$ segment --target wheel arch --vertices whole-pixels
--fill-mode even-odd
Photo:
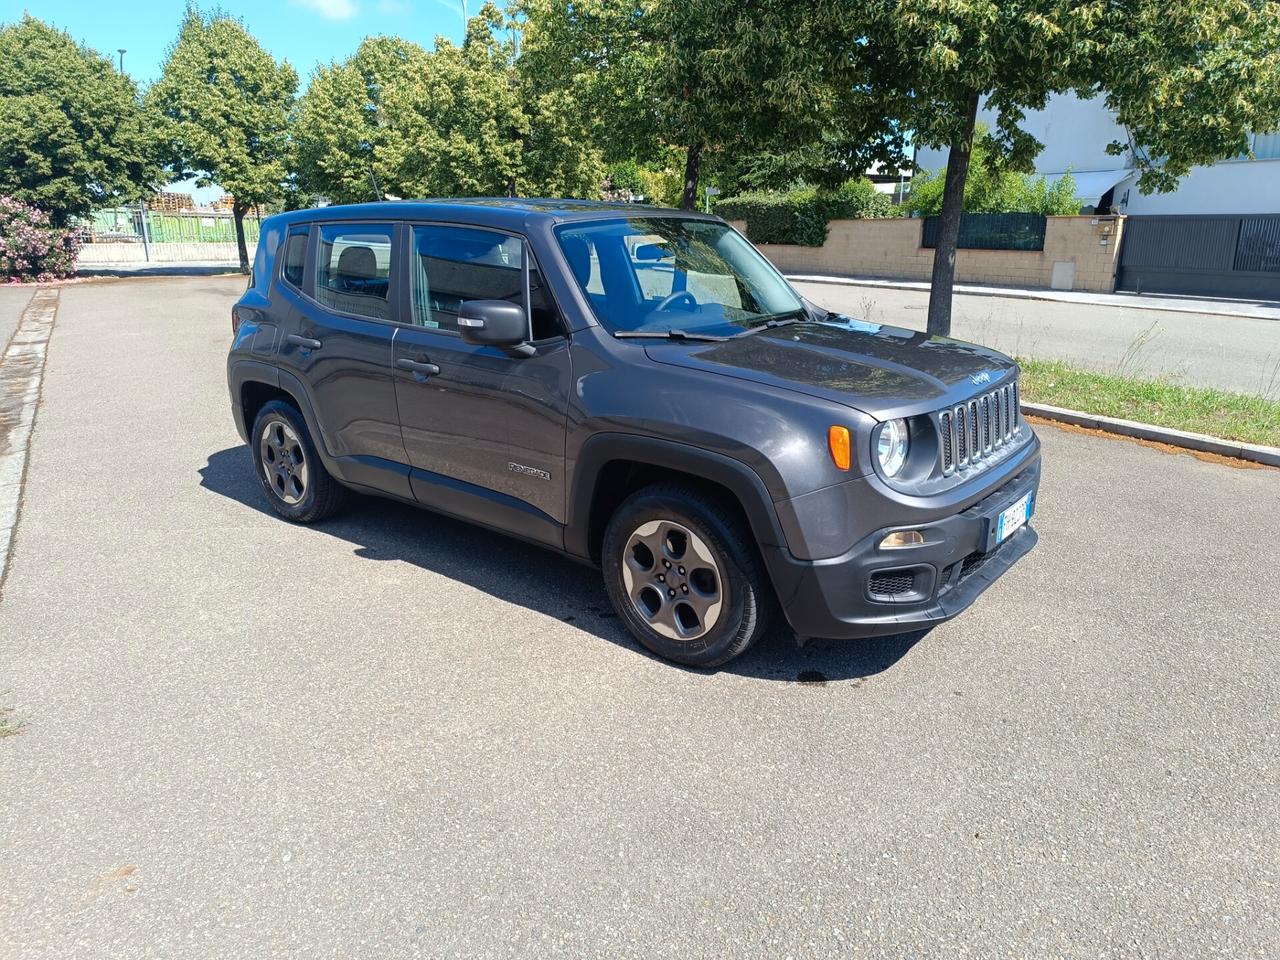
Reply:
[[[253,423],[262,406],[274,399],[289,402],[299,410],[326,467],[333,473],[332,459],[327,449],[307,391],[296,377],[270,364],[248,360],[237,362],[230,370],[229,377],[237,427],[242,439],[248,442]]]
[[[746,464],[707,450],[677,442],[625,434],[604,433],[593,436],[584,445],[576,461],[570,492],[565,540],[566,551],[598,563],[606,525],[619,504],[634,491],[657,481],[677,481],[721,495],[738,507],[759,547],[783,546],[786,542],[769,494],[761,478]]]

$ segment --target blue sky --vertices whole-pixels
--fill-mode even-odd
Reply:
[[[354,51],[363,37],[376,34],[398,35],[431,47],[438,33],[460,43],[463,35],[462,0],[259,0],[216,0],[200,4],[203,10],[218,7],[243,21],[262,46],[278,59],[288,59],[299,73],[301,90],[317,64],[345,58]],[[144,86],[158,78],[167,48],[175,38],[185,7],[184,0],[126,0],[109,4],[87,0],[0,0],[0,22],[13,22],[25,11],[67,32],[75,39],[118,61],[117,48],[125,48],[124,70]],[[469,14],[477,13],[482,0],[466,0]]]
[[[288,59],[300,76],[300,94],[317,64],[347,58],[365,36],[380,34],[403,36],[430,48],[438,34],[460,43],[463,37],[462,0],[259,0],[225,0],[201,3],[202,10],[217,7],[242,20],[261,45],[277,59]],[[126,0],[122,3],[90,2],[86,0],[42,0],[38,3],[0,0],[0,24],[18,20],[25,10],[118,62],[118,48],[125,48],[124,68],[142,87],[159,78],[166,51],[175,38],[185,9],[185,0]],[[206,204],[223,194],[218,187],[196,188],[191,181],[173,185],[173,189],[193,193],[197,202]],[[466,0],[469,14],[477,13],[482,0]]]

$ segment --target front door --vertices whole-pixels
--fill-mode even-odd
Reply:
[[[535,354],[517,358],[499,349],[465,344],[457,330],[457,315],[463,301],[489,299],[526,303],[525,240],[508,234],[470,227],[417,225],[410,231],[408,264],[412,325],[398,327],[394,344],[394,375],[401,430],[415,496],[425,504],[541,541],[561,546],[565,507],[564,466],[565,425],[571,379],[569,343],[535,267],[527,272],[534,306],[532,334]]]

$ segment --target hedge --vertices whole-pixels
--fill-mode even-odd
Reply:
[[[715,207],[715,213],[725,219],[746,221],[747,234],[753,242],[821,246],[825,243],[830,221],[834,219],[886,218],[899,215],[889,196],[876,191],[866,179],[849,182],[835,190],[820,190],[816,188],[800,188],[785,192],[750,192],[720,200]]]

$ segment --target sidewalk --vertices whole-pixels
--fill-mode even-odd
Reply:
[[[1164,296],[1124,293],[1105,294],[1045,289],[1011,288],[970,284],[956,284],[953,291],[958,295],[1026,299],[1168,312],[1274,320],[1280,320],[1280,301],[1258,301]],[[786,274],[793,281],[898,290],[929,291],[929,282],[865,278],[817,274]]]
[[[148,277],[209,276],[225,274],[239,274],[239,264],[234,261],[154,261],[144,262],[99,263],[77,267],[76,277],[117,277],[121,278]]]

